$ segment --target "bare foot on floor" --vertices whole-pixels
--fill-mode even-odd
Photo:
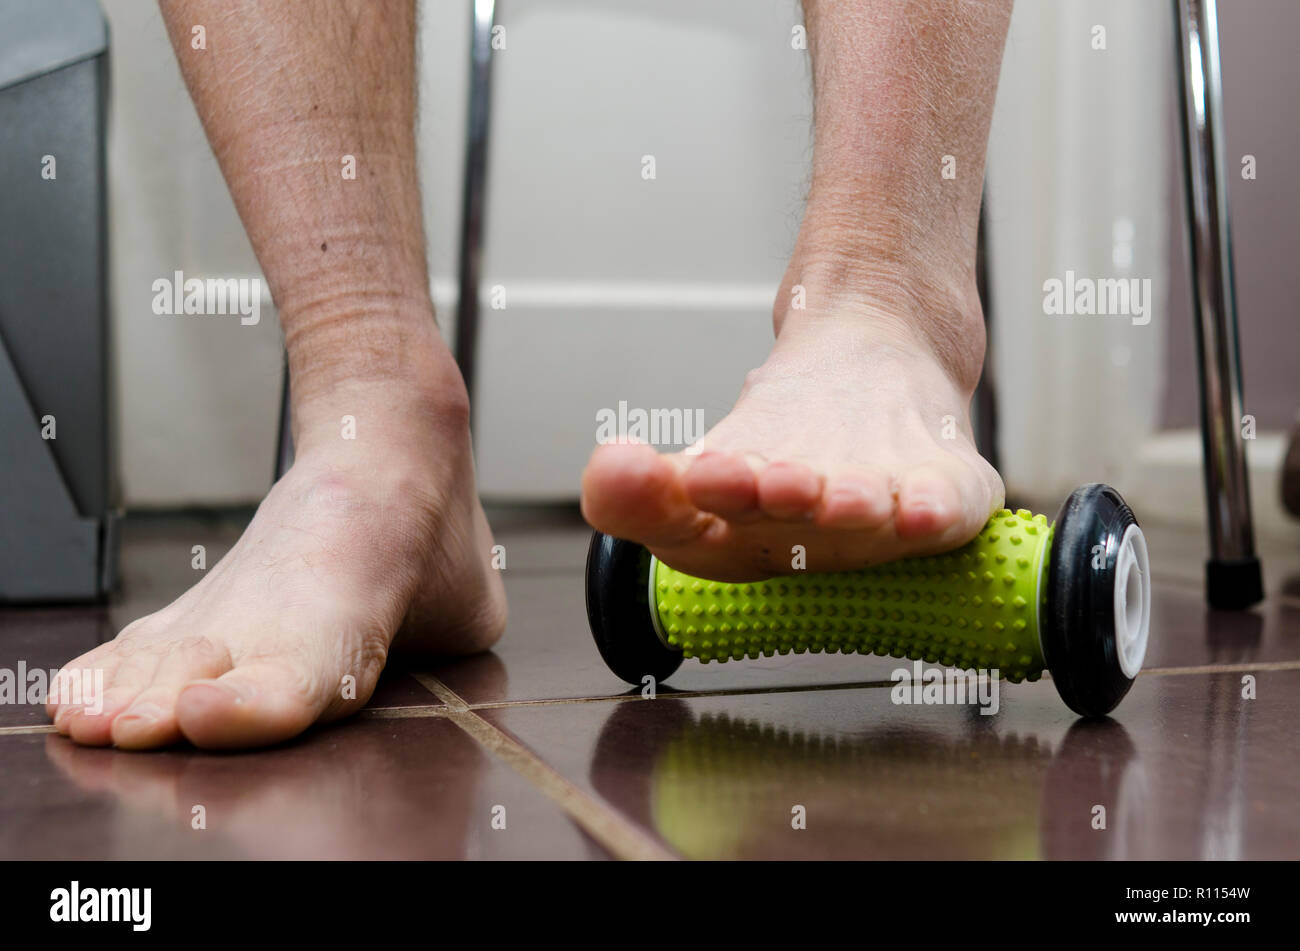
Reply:
[[[439,380],[425,390],[398,381],[354,384],[350,392],[332,391],[328,403],[356,417],[356,439],[342,439],[341,418],[330,408],[295,407],[299,456],[288,473],[273,487],[238,543],[201,581],[165,609],[129,624],[115,639],[72,661],[65,669],[104,670],[103,712],[96,714],[74,704],[48,706],[58,731],[80,743],[138,749],[166,746],[184,739],[204,748],[251,747],[292,738],[314,723],[343,717],[361,708],[373,690],[395,636],[407,647],[441,653],[466,653],[490,648],[505,627],[506,607],[500,574],[490,568],[491,533],[475,493],[465,392],[449,355],[439,354],[426,377]]]
[[[639,542],[676,569],[719,580],[749,580],[797,571],[794,546],[803,547],[809,571],[849,570],[897,558],[948,550],[972,538],[1004,500],[1001,478],[975,450],[968,407],[982,364],[985,332],[973,294],[963,317],[933,321],[931,335],[917,328],[927,323],[901,310],[853,304],[778,313],[775,348],[763,366],[749,374],[735,408],[687,453],[661,455],[645,445],[610,444],[597,448],[583,477],[583,512],[593,526],[609,534]]]

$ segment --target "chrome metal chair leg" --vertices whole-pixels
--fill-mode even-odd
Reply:
[[[455,356],[473,405],[479,324],[479,303],[478,296],[484,235],[491,97],[492,53],[491,42],[496,10],[496,0],[471,0],[472,15],[470,73],[459,254],[457,319],[455,339]]]
[[[987,222],[987,193],[980,209],[976,255],[976,282],[985,325],[987,345],[983,370],[972,401],[972,423],[977,451],[996,469],[1000,469],[996,389],[992,365],[992,307],[990,281],[990,251],[988,243],[989,229]]]
[[[1217,609],[1242,609],[1263,598],[1261,568],[1255,549],[1244,445],[1241,433],[1242,389],[1228,210],[1227,172],[1223,141],[1222,100],[1216,0],[1174,0],[1178,29],[1187,212],[1191,245],[1190,266],[1199,368],[1200,404],[1210,550],[1206,573],[1208,602]]]
[[[277,444],[277,454],[273,481],[279,481],[292,464],[294,459],[294,446],[291,428],[290,405],[290,383],[287,359],[284,364],[282,389],[279,414]]]

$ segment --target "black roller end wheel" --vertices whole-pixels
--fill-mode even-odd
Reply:
[[[1130,508],[1115,489],[1103,484],[1088,484],[1072,493],[1057,515],[1047,574],[1040,635],[1047,667],[1062,699],[1072,710],[1084,717],[1101,717],[1113,710],[1127,693],[1143,664],[1149,631],[1151,580],[1145,539]]]
[[[606,664],[615,675],[632,685],[641,685],[645,676],[652,676],[656,684],[664,681],[676,671],[683,659],[682,653],[668,648],[657,635],[651,616],[652,607],[648,598],[650,553],[640,545],[596,532],[590,544],[586,566],[586,601],[589,623],[597,647]]]

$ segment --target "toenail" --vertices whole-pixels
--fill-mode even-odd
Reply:
[[[870,499],[871,495],[870,491],[864,486],[850,485],[842,485],[835,488],[831,493],[830,497],[833,499],[839,498],[849,500]]]
[[[245,704],[249,698],[244,694],[248,689],[245,684],[237,687],[229,683],[212,680],[200,680],[192,683],[188,687],[208,687],[223,693],[237,706]]]
[[[151,703],[147,703],[132,707],[118,718],[126,722],[130,720],[149,721],[155,721],[162,718],[163,712],[161,708]]]

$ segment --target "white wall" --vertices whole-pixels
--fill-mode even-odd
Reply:
[[[1167,132],[1175,67],[1173,23],[1170,4],[1124,0],[1027,1],[1017,4],[1008,41],[990,145],[988,180],[994,323],[991,349],[999,396],[1001,467],[1008,486],[1041,499],[1062,498],[1080,483],[1106,480],[1131,497],[1139,451],[1157,424],[1165,336],[1168,314],[1168,271],[1169,175],[1178,168],[1169,152]],[[1154,300],[1149,323],[1141,327],[1122,317],[1045,316],[1043,282],[1071,270],[1081,278],[1150,278]],[[1105,50],[1093,48],[1094,26],[1105,27]]]
[[[241,326],[237,318],[170,318],[153,314],[151,282],[180,268],[188,276],[257,275],[256,263],[181,79],[155,3],[144,0],[102,0],[110,25],[110,115],[108,143],[111,313],[114,335],[120,465],[124,502],[129,506],[243,502],[259,498],[268,487],[273,467],[281,352],[279,332],[273,313],[266,313],[258,326]]]

